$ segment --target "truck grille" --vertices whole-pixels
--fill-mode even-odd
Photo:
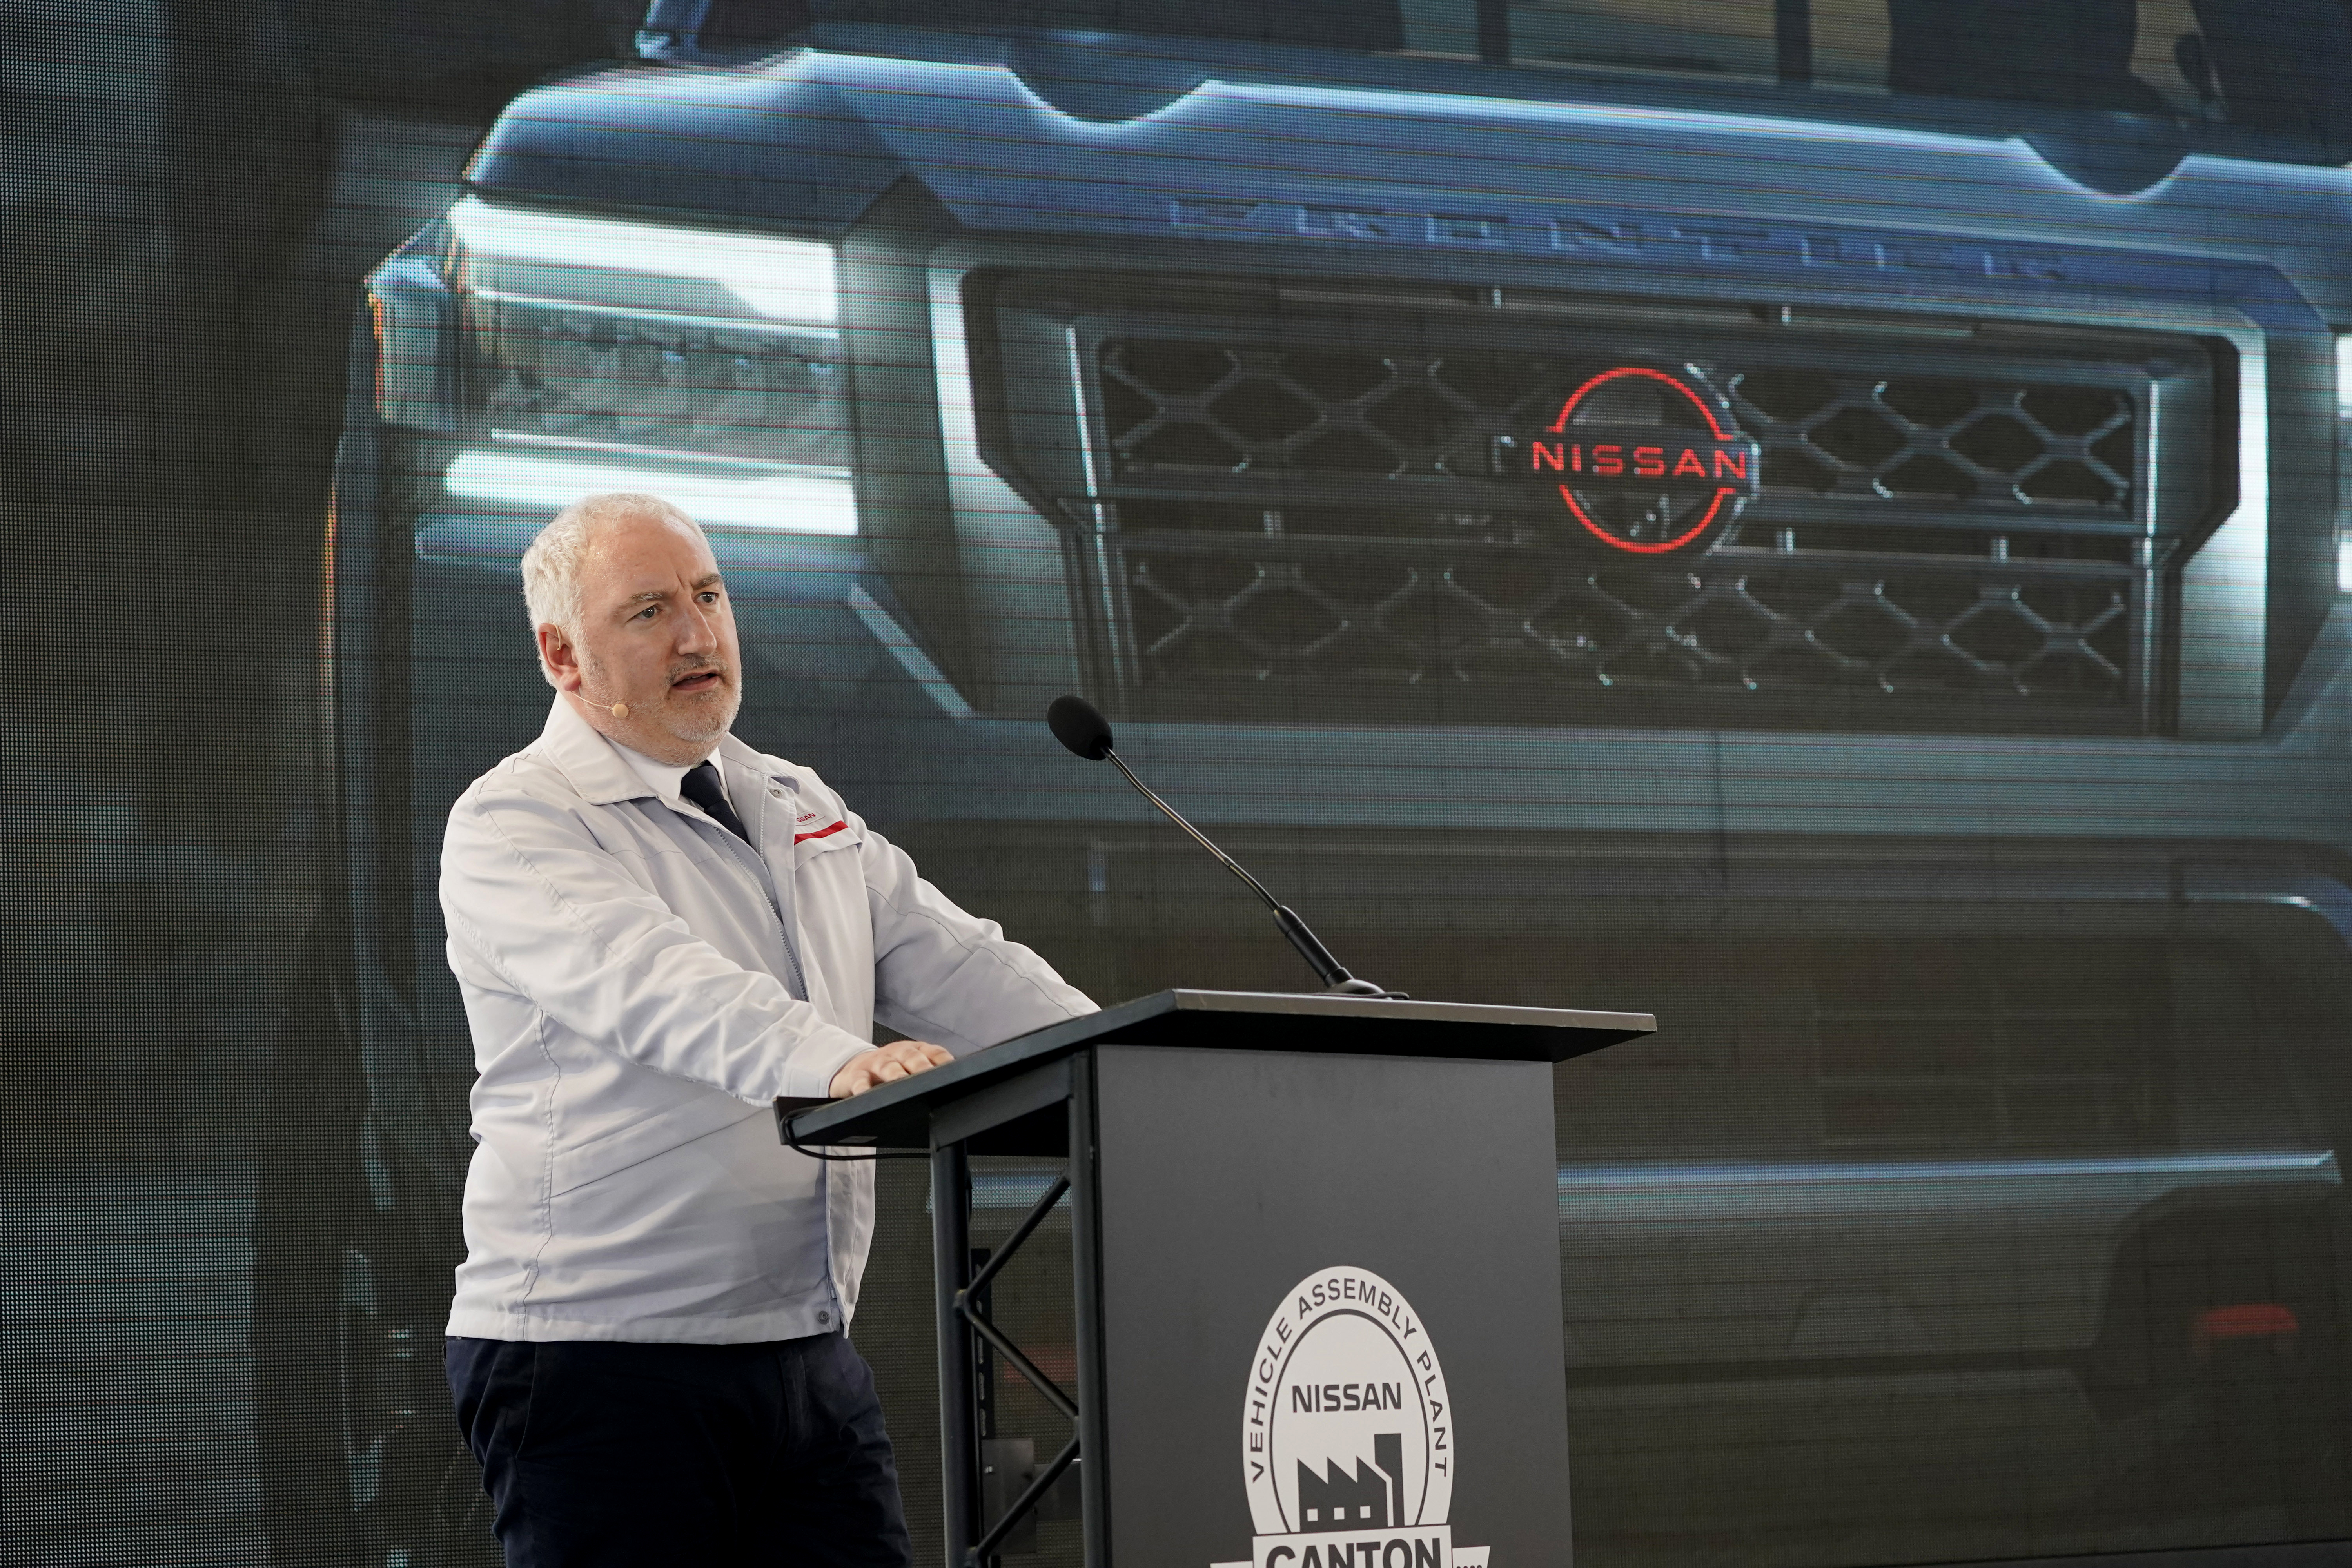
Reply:
[[[1689,725],[2137,733],[2161,725],[2163,581],[2179,536],[2208,507],[2212,364],[2194,342],[2165,337],[1716,309],[1679,313],[1570,300],[1235,289],[1029,276],[992,289],[985,314],[1003,397],[991,456],[1067,527],[1098,689],[1129,713],[1391,722]],[[1760,491],[1734,530],[1696,560],[1596,559],[1561,510],[1515,480],[1512,444],[1596,365],[1644,363],[1685,371],[1716,387],[1761,453]]]
[[[1382,353],[1117,337],[1102,344],[1098,369],[1105,432],[1119,479],[1142,483],[1187,476],[1370,475],[1389,479],[1486,477],[1494,467],[1493,440],[1533,420],[1570,372],[1563,361],[1527,355]],[[1889,380],[1876,366],[1798,366],[1731,369],[1725,388],[1739,422],[1762,446],[1767,490],[1839,502],[1937,501],[2006,517],[2063,512],[2130,521],[2134,498],[2139,407],[2126,386],[2031,384],[2018,375]]]
[[[1509,685],[1524,722],[1580,721],[1578,693],[1637,689],[1736,695],[1775,690],[1910,697],[1930,701],[1965,694],[2112,705],[2131,683],[2135,573],[2127,567],[2035,567],[1973,580],[1912,557],[1853,554],[1828,561],[1759,551],[1719,551],[1691,570],[1594,569],[1542,550],[1465,539],[1438,556],[1392,541],[1263,538],[1238,549],[1228,539],[1185,530],[1148,530],[1129,539],[1122,551],[1136,646],[1150,679],[1339,681],[1441,691]]]

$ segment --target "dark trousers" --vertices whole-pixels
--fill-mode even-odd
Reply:
[[[850,1564],[905,1568],[911,1561],[893,1459],[869,1368],[844,1336],[837,1333],[757,1344],[717,1345],[572,1342],[536,1343],[451,1338],[445,1361],[459,1423],[482,1470],[509,1568],[652,1568],[656,1565]]]

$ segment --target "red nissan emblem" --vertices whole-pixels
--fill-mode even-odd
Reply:
[[[1570,394],[1547,430],[1528,442],[1528,474],[1554,485],[1570,512],[1591,537],[1610,548],[1636,554],[1666,554],[1696,546],[1730,521],[1759,489],[1760,455],[1756,443],[1730,421],[1718,403],[1682,376],[1645,366],[1618,366],[1592,375]]]

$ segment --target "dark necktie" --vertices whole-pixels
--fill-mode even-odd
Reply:
[[[714,763],[707,760],[685,773],[680,784],[681,794],[698,806],[715,821],[747,842],[751,842],[747,829],[724,795]]]

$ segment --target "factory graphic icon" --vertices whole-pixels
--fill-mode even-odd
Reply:
[[[1488,1548],[1455,1546],[1451,1511],[1456,1450],[1455,1417],[1436,1350],[1418,1315],[1400,1290],[1379,1276],[1358,1267],[1319,1269],[1284,1294],[1251,1356],[1243,1405],[1241,1467],[1254,1528],[1249,1559],[1212,1568],[1487,1568]]]
[[[1338,1531],[1350,1527],[1385,1529],[1403,1520],[1402,1433],[1378,1433],[1373,1439],[1371,1458],[1343,1473],[1328,1468],[1318,1475],[1303,1461],[1298,1462],[1297,1488],[1304,1531]]]

